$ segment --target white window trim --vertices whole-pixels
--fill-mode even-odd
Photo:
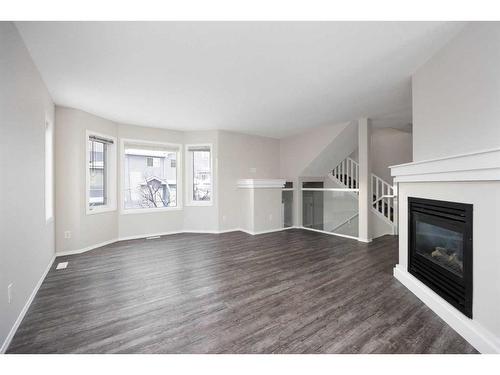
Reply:
[[[213,206],[214,202],[215,192],[215,183],[214,162],[213,145],[210,143],[203,143],[199,144],[185,144],[186,165],[186,169],[185,173],[186,177],[186,201],[185,205],[192,207],[208,207]],[[193,148],[195,147],[208,147],[210,150],[210,161],[211,175],[212,193],[210,201],[196,201],[192,200],[193,181],[192,177],[192,171],[189,165],[190,163],[189,148]]]
[[[120,176],[121,174],[120,183],[120,215],[157,213],[172,211],[179,211],[183,209],[182,200],[182,144],[160,142],[137,139],[126,139],[122,138],[120,141]],[[177,148],[177,162],[176,166],[177,190],[176,192],[177,206],[173,207],[149,208],[144,208],[126,209],[124,206],[124,195],[125,175],[124,171],[125,161],[125,143],[133,143],[139,145],[153,145]]]
[[[108,212],[116,211],[117,171],[116,165],[117,155],[117,141],[116,137],[88,130],[86,130],[85,147],[85,155],[86,183],[85,199],[86,213],[88,215],[98,214]],[[96,136],[102,138],[109,139],[114,142],[112,146],[107,148],[107,181],[106,180],[107,188],[107,201],[106,205],[90,207],[88,203],[89,201],[90,184],[89,157],[88,141],[90,136]]]
[[[54,178],[54,128],[53,123],[46,115],[45,122],[45,182],[45,215],[46,223],[50,223],[54,221],[54,187],[55,183]],[[47,143],[47,133],[48,131],[51,138],[50,139],[49,145]],[[46,150],[48,145],[50,148],[50,150]]]

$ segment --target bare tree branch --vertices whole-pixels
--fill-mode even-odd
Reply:
[[[149,181],[145,177],[145,186],[141,186],[139,189],[140,194],[143,200],[146,207],[158,207],[158,203],[161,202],[163,207],[167,207],[169,203],[169,200],[164,199],[163,194],[163,184],[159,180],[153,179]],[[156,184],[152,181],[159,181]]]

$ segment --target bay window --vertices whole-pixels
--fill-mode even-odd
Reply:
[[[116,201],[115,197],[116,185],[116,140],[112,137],[91,132],[87,132],[87,169],[87,188],[86,190],[87,214],[116,210]]]
[[[211,145],[186,145],[186,156],[187,160],[186,165],[187,189],[187,205],[212,205],[213,201],[212,149]]]
[[[138,213],[177,209],[181,207],[179,168],[180,156],[180,146],[175,144],[130,140],[122,140],[122,207],[124,213]]]

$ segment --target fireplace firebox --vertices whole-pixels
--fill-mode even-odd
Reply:
[[[472,262],[473,258],[472,235],[472,218],[473,208],[471,204],[467,204],[408,197],[408,219],[409,239],[408,250],[409,256],[408,271],[469,318],[472,318]]]

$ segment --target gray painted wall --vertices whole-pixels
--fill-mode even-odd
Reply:
[[[279,162],[280,158],[279,151],[279,140],[270,138],[243,134],[225,131],[220,131],[218,148],[219,156],[219,164],[218,168],[219,174],[219,197],[221,197],[219,205],[219,226],[221,230],[226,230],[240,228],[244,219],[242,213],[241,189],[237,189],[237,180],[245,178],[279,178],[280,172]],[[273,212],[267,212],[262,215],[269,214]]]
[[[416,72],[412,79],[413,93],[413,143],[414,161],[418,161],[500,147],[500,76],[499,72],[500,60],[500,22],[472,22],[467,25],[452,41]]]
[[[3,344],[14,324],[37,284],[49,265],[54,255],[54,222],[45,220],[45,119],[54,120],[54,106],[47,90],[15,26],[10,22],[0,22],[0,43],[2,51],[0,57],[0,173],[2,180],[0,187],[0,236],[1,240],[0,255],[0,345]],[[13,299],[9,305],[7,297],[7,286],[13,282]]]
[[[118,238],[117,211],[106,212],[90,215],[86,214],[86,129],[110,136],[117,137],[117,124],[82,111],[63,107],[56,107],[55,141],[56,163],[55,173],[56,187],[56,248],[57,252],[76,250]],[[65,238],[64,232],[71,231],[71,238]]]
[[[371,139],[371,167],[374,174],[391,184],[394,182],[390,172],[389,166],[411,162],[413,158],[412,153],[412,133],[407,132],[391,128],[382,128],[378,129],[373,129]]]
[[[390,172],[389,166],[413,162],[412,147],[412,133],[388,127],[389,128],[373,128],[371,136],[371,164],[372,172],[379,177],[390,184],[394,183]],[[349,157],[358,163],[358,150],[356,149]]]

